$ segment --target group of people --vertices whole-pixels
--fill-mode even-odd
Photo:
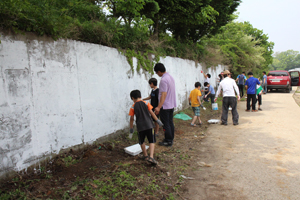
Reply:
[[[149,85],[152,89],[150,95],[147,97],[142,99],[140,90],[135,90],[131,91],[130,96],[134,103],[131,107],[129,112],[130,118],[130,134],[134,132],[133,128],[134,116],[136,117],[136,124],[138,135],[138,139],[143,153],[139,155],[139,158],[156,165],[158,163],[154,158],[154,152],[157,133],[158,135],[159,126],[163,126],[164,134],[164,140],[158,143],[162,146],[172,146],[174,138],[174,128],[173,117],[174,109],[177,105],[176,98],[175,80],[166,70],[165,66],[161,63],[157,63],[154,67],[155,73],[162,78],[157,88],[157,79],[153,78],[149,79]],[[226,69],[222,74],[217,92],[214,89],[210,84],[210,74],[206,74],[202,71],[205,78],[204,83],[204,88],[205,94],[202,101],[201,85],[200,81],[195,83],[195,89],[191,91],[189,98],[189,102],[193,110],[194,114],[191,124],[191,126],[197,126],[196,121],[198,121],[200,126],[202,123],[200,116],[200,107],[204,108],[201,102],[211,100],[211,103],[215,103],[222,91],[223,100],[221,122],[222,125],[227,125],[228,111],[230,106],[232,110],[232,115],[233,125],[239,125],[239,115],[237,111],[237,101],[244,96],[244,84],[247,91],[247,107],[246,111],[249,112],[252,105],[252,112],[257,112],[255,105],[257,101],[259,102],[258,106],[258,110],[261,110],[260,105],[262,104],[261,95],[262,93],[266,93],[266,80],[265,71],[262,84],[265,88],[263,89],[259,80],[253,77],[253,72],[248,73],[249,78],[247,79],[244,72],[238,76],[236,80],[231,77],[231,73]],[[146,136],[149,142],[149,156],[146,150],[145,141]],[[144,101],[146,100],[151,100],[151,103]]]
[[[138,135],[138,139],[142,150],[142,154],[138,155],[140,159],[150,162],[150,163],[155,165],[158,163],[154,158],[154,152],[157,133],[158,135],[159,126],[163,126],[165,137],[163,141],[159,142],[159,145],[164,146],[172,146],[174,138],[174,128],[173,117],[174,109],[177,105],[176,98],[175,81],[173,77],[167,72],[165,66],[161,63],[157,63],[154,67],[155,72],[161,79],[158,89],[157,84],[157,79],[153,78],[149,79],[149,84],[152,90],[149,96],[143,99],[139,90],[135,90],[131,91],[130,96],[134,103],[131,107],[129,112],[130,118],[130,131],[131,135],[134,131],[133,129],[134,115],[136,118],[136,124]],[[146,150],[145,141],[146,136],[149,142],[149,157]],[[151,104],[145,101],[151,99]],[[156,124],[154,126],[153,120]],[[161,121],[158,118],[160,117]]]
[[[222,90],[223,94],[223,101],[222,108],[221,125],[227,125],[228,111],[229,107],[233,108],[232,109],[232,117],[233,125],[238,125],[239,117],[237,110],[237,101],[241,99],[244,95],[244,85],[247,92],[247,102],[246,111],[250,113],[250,107],[252,107],[252,112],[262,111],[261,107],[262,103],[262,93],[266,94],[267,90],[267,81],[266,72],[263,72],[263,77],[262,84],[258,79],[254,77],[252,72],[248,72],[248,80],[246,77],[245,72],[237,76],[236,80],[231,78],[231,73],[227,70],[223,71],[224,80],[221,81],[217,91],[215,101],[216,101]],[[256,108],[256,104],[258,101],[258,111]],[[264,89],[260,86],[263,85]],[[235,97],[237,93],[237,98]]]

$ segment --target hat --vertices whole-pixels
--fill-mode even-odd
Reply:
[[[225,74],[229,74],[231,73],[227,70],[226,70],[222,73]]]

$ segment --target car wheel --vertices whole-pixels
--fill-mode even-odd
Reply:
[[[287,88],[286,91],[286,93],[290,93],[290,88]]]
[[[292,87],[290,87],[290,91],[292,91]]]

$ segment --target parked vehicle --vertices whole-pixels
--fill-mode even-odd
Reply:
[[[268,91],[271,90],[276,89],[276,90],[280,89],[284,89],[285,91],[289,93],[292,89],[293,84],[294,85],[298,85],[299,83],[299,77],[298,75],[298,80],[295,76],[297,75],[293,73],[293,79],[294,81],[292,86],[292,79],[291,75],[288,71],[282,70],[277,70],[275,71],[270,71],[267,76],[267,87]],[[298,81],[296,84],[297,79]],[[297,73],[299,73],[298,71]]]
[[[296,70],[289,70],[289,73],[291,77],[291,85],[294,86],[300,86],[300,79],[299,81],[300,75],[300,70],[298,69],[294,69]]]

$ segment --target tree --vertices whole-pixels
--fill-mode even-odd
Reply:
[[[223,57],[223,63],[229,65],[230,69],[233,73],[240,73],[243,71],[251,71],[256,74],[258,74],[265,70],[265,65],[266,63],[270,64],[271,60],[267,55],[272,51],[273,47],[273,43],[267,41],[268,37],[261,31],[252,27],[252,25],[247,22],[231,22],[221,28],[219,33],[214,36],[210,38],[206,38],[208,46],[211,46],[215,48],[219,48],[221,53]],[[267,62],[266,58],[269,59]]]
[[[154,0],[109,0],[104,4],[109,7],[112,13],[112,17],[118,18],[121,17],[126,25],[130,26],[132,22],[135,18],[140,19],[143,15],[147,17],[148,18],[153,17],[155,13],[157,13],[159,9],[158,3]]]
[[[254,37],[255,39],[255,40],[259,41],[257,44],[265,49],[263,54],[261,55],[264,57],[265,61],[264,63],[261,63],[261,69],[265,71],[269,70],[268,69],[268,67],[273,61],[273,55],[272,57],[273,51],[274,43],[267,40],[269,39],[268,35],[263,33],[263,31],[253,27],[249,22],[244,22],[245,29],[245,33]]]
[[[200,40],[203,36],[216,34],[222,26],[228,23],[231,19],[231,15],[236,9],[240,2],[240,0],[167,0],[169,1],[161,0],[157,0],[159,5],[160,9],[153,19],[154,23],[154,34],[163,33],[170,31],[175,38],[184,41],[191,41],[195,43]]]
[[[270,65],[269,64],[269,69],[272,70],[288,70],[296,68],[300,68],[300,56],[299,51],[289,50],[282,52],[276,52],[274,55],[273,63]]]

